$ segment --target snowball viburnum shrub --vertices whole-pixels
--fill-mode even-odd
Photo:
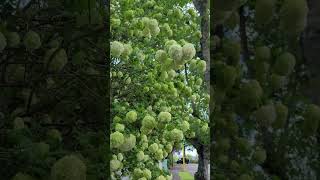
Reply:
[[[168,7],[165,2],[145,1],[134,1],[130,3],[111,1],[111,24],[112,40],[110,46],[111,59],[112,105],[112,131],[110,135],[110,144],[114,155],[121,153],[124,157],[122,161],[118,158],[114,158],[115,167],[112,176],[116,179],[126,175],[132,180],[145,179],[172,179],[169,173],[159,167],[159,163],[169,156],[175,148],[181,148],[189,137],[195,140],[200,132],[202,125],[196,133],[191,123],[193,109],[190,107],[190,103],[195,103],[201,112],[200,117],[203,121],[209,121],[206,115],[208,108],[208,93],[204,93],[208,82],[204,82],[204,73],[207,68],[206,62],[196,57],[196,52],[200,47],[200,18],[198,13],[190,13],[183,11],[181,5],[171,2],[177,5]],[[208,128],[202,128],[201,133],[208,134]],[[194,70],[190,63],[195,59]],[[119,164],[116,159],[124,165],[118,168]],[[191,21],[186,25],[185,20]]]

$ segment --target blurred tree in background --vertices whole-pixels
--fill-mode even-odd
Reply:
[[[307,62],[315,62],[319,55],[308,55],[308,51],[316,49],[310,46],[306,47],[303,43],[306,38],[305,33],[315,19],[319,19],[319,3],[313,2],[314,7],[305,0],[247,0],[225,1],[215,0],[212,5],[213,9],[211,43],[212,47],[211,82],[212,87],[211,91],[215,107],[211,115],[211,123],[213,135],[213,156],[211,156],[213,179],[317,179],[319,170],[319,131],[320,111],[319,102],[315,99],[320,95],[315,89],[317,82],[310,72],[320,73],[318,63],[314,63],[310,66]],[[314,97],[306,96],[305,87],[312,78],[309,88]],[[309,43],[311,38],[309,33],[308,39]]]
[[[19,0],[14,1],[8,0],[0,3],[0,124],[0,173],[1,179],[9,179],[20,180],[24,179],[63,180],[105,179],[109,178],[108,172],[109,164],[106,152],[108,152],[106,114],[108,107],[108,101],[106,101],[107,83],[106,79],[108,38],[106,2],[95,0],[31,0],[27,1]]]

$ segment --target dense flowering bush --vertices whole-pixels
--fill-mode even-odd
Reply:
[[[144,1],[111,1],[111,26],[112,40],[110,44],[112,62],[111,66],[112,88],[112,117],[113,121],[111,125],[112,131],[110,136],[113,155],[122,154],[123,158],[121,167],[118,159],[113,159],[112,178],[117,179],[121,177],[128,176],[133,179],[152,179],[167,180],[171,179],[170,173],[161,169],[158,164],[169,156],[174,149],[181,149],[183,144],[199,138],[205,142],[209,140],[208,115],[208,96],[203,79],[206,68],[206,62],[195,55],[200,51],[200,18],[190,0],[183,3],[162,1]],[[197,111],[197,115],[192,112]]]

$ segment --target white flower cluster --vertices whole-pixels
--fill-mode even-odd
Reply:
[[[119,58],[121,56],[125,59],[127,59],[129,57],[133,50],[132,46],[129,44],[124,44],[121,42],[117,41],[113,41],[112,43],[111,41],[110,52],[113,57]]]
[[[157,36],[160,32],[160,30],[158,22],[156,19],[151,19],[147,17],[143,17],[141,20],[143,27],[144,27],[142,32],[144,37],[151,38],[153,36]]]

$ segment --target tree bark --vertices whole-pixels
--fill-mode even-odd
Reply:
[[[302,51],[303,57],[305,61],[307,70],[309,71],[309,81],[305,85],[303,91],[306,96],[311,99],[312,103],[320,105],[320,58],[319,54],[320,50],[320,0],[307,0],[309,10],[308,14],[306,27],[304,32],[302,36]],[[319,142],[320,135],[319,130],[317,136]],[[317,176],[320,177],[320,172],[317,170]]]
[[[248,41],[246,27],[246,21],[247,21],[245,16],[244,15],[244,6],[241,6],[239,10],[240,22],[240,32],[241,42],[242,52],[244,60],[244,61],[248,61],[249,60],[249,56]]]
[[[201,32],[202,36],[200,40],[201,48],[201,58],[206,61],[207,65],[205,75],[205,79],[208,85],[209,85],[210,79],[210,45],[209,41],[210,35],[210,27],[209,22],[210,24],[208,11],[209,7],[209,1],[207,0],[193,0],[193,3],[195,7],[200,14],[201,20]]]
[[[201,32],[202,36],[200,40],[201,48],[201,57],[199,57],[205,61],[206,61],[205,81],[206,81],[208,91],[209,91],[210,85],[210,42],[209,44],[210,36],[210,31],[209,10],[208,12],[209,6],[209,1],[207,0],[193,0],[193,3],[195,7],[200,14],[201,20]],[[210,160],[209,162],[210,157],[209,144],[207,148],[204,144],[198,143],[193,143],[194,147],[197,149],[198,157],[198,169],[195,175],[195,179],[198,180],[209,180],[209,166]]]
[[[308,0],[308,5],[309,9],[306,28],[303,34],[302,40],[302,44],[303,54],[307,68],[309,72],[309,80],[305,86],[305,88],[303,91],[307,97],[311,98],[312,102],[316,104],[320,105],[320,93],[319,95],[320,89],[320,58],[319,54],[320,50],[320,0]]]
[[[205,146],[201,144],[201,145],[196,146],[196,147],[198,154],[198,169],[195,175],[195,179],[198,180],[209,180],[209,151]]]

